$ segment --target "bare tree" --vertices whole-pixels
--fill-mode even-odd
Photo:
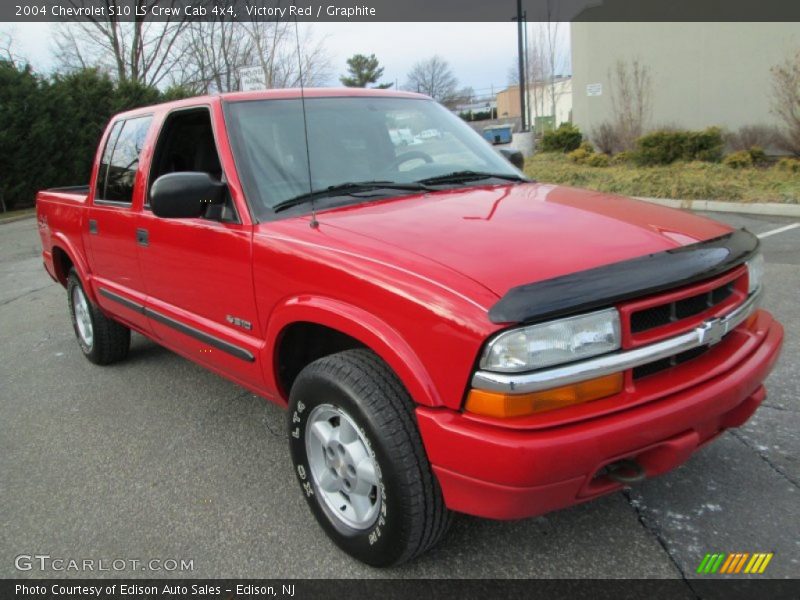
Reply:
[[[102,68],[121,82],[136,82],[152,86],[158,86],[182,59],[182,52],[178,41],[188,22],[185,17],[168,17],[160,22],[152,19],[150,10],[155,0],[135,0],[136,15],[133,21],[122,21],[116,16],[98,18],[90,17],[86,20],[61,25],[55,35],[56,58],[61,69],[71,70],[93,66]],[[68,0],[75,8],[85,8],[91,3],[86,0]],[[116,4],[114,0],[102,0],[106,16],[110,13],[110,6]],[[175,5],[175,0],[163,0],[159,5],[166,7]]]
[[[612,106],[612,126],[621,149],[628,150],[633,148],[637,139],[643,134],[651,112],[652,92],[652,81],[649,67],[641,63],[637,57],[629,62],[618,60],[613,68],[609,73],[611,102]]]
[[[199,94],[234,91],[239,90],[241,84],[239,72],[241,68],[252,65],[255,59],[255,46],[242,24],[221,19],[209,21],[195,21],[188,23],[181,37],[180,42],[183,59],[172,77],[173,82]]]
[[[302,64],[303,85],[311,87],[323,85],[330,79],[332,68],[329,56],[324,43],[325,38],[315,39],[311,27],[304,27],[301,35],[295,28],[297,24],[289,22],[256,21],[243,24],[244,32],[254,47],[254,66],[261,66],[263,73],[263,81],[266,88],[296,87],[300,85],[300,65]]]
[[[0,60],[4,60],[6,61],[13,62],[13,55],[12,50],[13,40],[10,33],[2,32],[0,35]]]
[[[554,126],[558,126],[557,119],[557,107],[559,99],[563,91],[558,85],[559,80],[566,68],[565,54],[559,21],[548,20],[547,22],[535,23],[529,35],[528,60],[528,79],[530,87],[529,91],[533,98],[533,110],[535,116],[552,116]],[[552,15],[552,10],[548,1],[548,15]]]
[[[444,104],[450,103],[456,95],[458,82],[447,61],[436,55],[428,59],[415,63],[407,76],[406,89],[423,93]]]
[[[4,32],[0,32],[0,60],[2,60],[17,64],[26,62],[25,58],[16,53],[13,46],[13,33],[8,31]]]
[[[173,72],[172,83],[181,85],[199,93],[236,91],[242,88],[240,72],[243,67],[261,67],[262,72],[261,79],[265,88],[297,87],[300,83],[300,65],[303,69],[303,84],[307,86],[320,86],[328,81],[332,68],[323,39],[316,39],[309,27],[295,29],[295,24],[291,22],[260,21],[238,22],[217,20],[208,22],[192,22],[187,25],[179,41],[183,59]]]
[[[771,69],[772,81],[772,111],[782,121],[784,126],[780,134],[780,142],[784,149],[800,157],[800,50],[793,56]]]
[[[558,101],[563,91],[558,85],[560,76],[566,72],[568,66],[566,46],[559,22],[536,22],[527,24],[526,81],[528,104],[528,122],[534,122],[533,117],[552,116],[555,122]],[[518,68],[515,63],[509,71],[509,83],[518,85]]]
[[[551,0],[547,0],[547,14],[548,18],[547,22],[543,24],[544,32],[543,37],[545,41],[545,54],[544,59],[547,65],[547,74],[549,81],[549,97],[551,109],[550,113],[555,121],[557,100],[556,79],[561,73],[563,58],[560,52],[560,46],[559,36],[560,23],[553,19],[555,12]]]
[[[763,124],[758,124],[754,125],[746,125],[741,127],[737,130],[728,132],[724,135],[726,146],[733,151],[747,151],[754,147],[758,147],[764,149],[768,149],[778,145],[783,145],[780,131],[775,127]]]

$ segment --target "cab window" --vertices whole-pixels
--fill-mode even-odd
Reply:
[[[97,198],[102,201],[131,205],[134,185],[140,156],[152,118],[151,116],[144,116],[125,120],[115,124],[105,148],[101,162],[98,180]]]

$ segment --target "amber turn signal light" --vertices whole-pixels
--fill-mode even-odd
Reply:
[[[520,417],[570,406],[606,397],[620,392],[623,387],[623,374],[622,372],[553,389],[525,394],[509,394],[473,389],[469,392],[465,407],[468,412],[481,415],[502,418]]]

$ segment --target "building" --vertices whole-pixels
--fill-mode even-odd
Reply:
[[[612,119],[613,72],[619,60],[628,65],[635,59],[649,71],[651,86],[650,115],[644,125],[649,128],[664,126],[697,129],[715,125],[734,132],[743,126],[761,125],[778,126],[779,121],[771,111],[771,67],[784,61],[800,50],[800,26],[796,23],[599,23],[577,22],[571,24],[572,63],[574,92],[573,120],[584,132],[592,132],[599,124]]]
[[[527,87],[528,122],[538,130],[556,126],[563,122],[568,122],[572,120],[572,77],[557,77],[553,83],[551,92],[551,85],[550,81],[530,83]],[[519,86],[513,85],[498,93],[496,102],[498,118],[519,118],[521,113]],[[552,118],[553,112],[553,97],[555,101],[555,119]]]

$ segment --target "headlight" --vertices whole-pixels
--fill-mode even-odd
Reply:
[[[765,268],[764,256],[759,252],[746,263],[748,271],[749,282],[748,289],[748,294],[751,294],[761,287]]]
[[[574,361],[610,352],[619,349],[621,344],[620,322],[618,310],[612,308],[512,330],[500,334],[487,345],[480,363],[482,369],[504,372],[526,371]]]

